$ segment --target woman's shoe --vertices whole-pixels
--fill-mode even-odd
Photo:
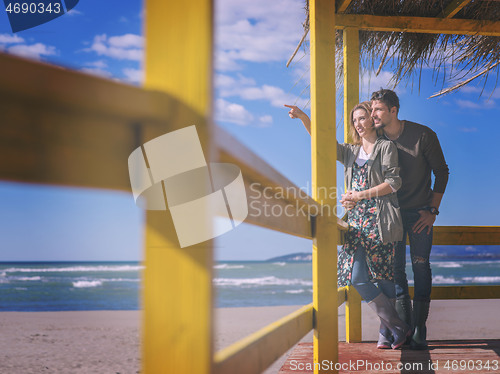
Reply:
[[[392,343],[393,341],[392,334],[389,328],[387,328],[382,320],[381,321],[381,322],[379,330],[379,336],[377,344],[377,349],[391,349]]]
[[[399,317],[394,306],[388,298],[383,294],[381,293],[371,301],[367,303],[376,313],[384,324],[391,332],[394,340],[391,345],[391,349],[396,349],[402,346],[405,342],[407,338],[411,333],[410,327],[403,321]]]

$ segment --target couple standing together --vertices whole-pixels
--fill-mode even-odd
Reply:
[[[348,211],[347,219],[349,226],[345,242],[338,256],[338,286],[352,284],[380,319],[379,338],[376,347],[381,349],[398,348],[408,341],[412,349],[427,349],[426,324],[429,311],[432,278],[429,258],[432,246],[432,230],[448,180],[449,170],[436,134],[428,127],[408,121],[398,119],[399,99],[395,92],[385,89],[372,93],[371,102],[364,102],[355,106],[350,113],[350,132],[353,144],[337,144],[337,158],[345,167],[346,192],[342,197],[341,203]],[[406,237],[410,241],[410,254],[415,284],[413,306],[409,295],[406,271]],[[310,118],[297,107],[285,105],[290,108],[289,117],[300,119],[310,134],[311,130]],[[431,171],[435,177],[434,185],[431,189]]]

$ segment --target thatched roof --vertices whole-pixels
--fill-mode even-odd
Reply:
[[[500,71],[500,36],[436,34],[405,32],[361,31],[360,36],[361,69],[380,72],[382,68],[391,69],[393,73],[392,84],[396,85],[402,82],[420,84],[420,72],[423,67],[429,66],[434,68],[436,79],[441,87],[452,86],[442,91],[439,94],[450,92],[478,79],[493,79],[496,87]],[[500,0],[351,0],[336,0],[338,13],[349,14],[387,16],[435,17],[486,21],[500,21]],[[342,32],[337,29],[337,63],[342,67]],[[304,26],[306,33],[309,27],[308,14],[308,1],[306,1],[306,19]],[[449,9],[456,9],[450,16]]]

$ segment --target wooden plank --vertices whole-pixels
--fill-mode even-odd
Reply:
[[[90,113],[92,117],[137,123],[145,122],[158,124],[167,120],[172,116],[179,105],[185,106],[178,100],[167,94],[157,91],[151,91],[103,78],[98,77],[81,72],[5,54],[0,53],[0,70],[5,73],[0,74],[0,91],[2,95],[13,100],[24,100],[27,104],[36,104],[42,107],[57,108],[61,112],[80,114]]]
[[[341,0],[341,1],[337,8],[337,13],[344,13],[347,8],[352,2],[352,0]]]
[[[500,36],[500,21],[473,20],[463,19],[420,17],[388,16],[358,15],[347,14],[338,14],[336,17],[336,29],[343,29],[349,27],[358,28],[362,30],[378,31],[412,32],[419,33],[446,34],[474,35],[495,36]]]
[[[500,226],[435,226],[433,230],[433,245],[500,245]]]
[[[145,268],[143,278],[142,370],[144,374],[183,373],[209,374],[212,370],[213,349],[212,330],[212,284],[213,244],[209,241],[184,248],[180,248],[170,211],[147,211],[145,235]],[[210,136],[212,89],[212,64],[213,6],[211,0],[177,1],[147,0],[145,4],[145,87],[167,93],[190,107],[197,116],[193,122],[177,121],[169,126],[167,121],[160,130],[164,134],[170,131],[172,127],[179,128],[195,125],[206,157],[209,161],[211,152]],[[207,225],[211,224],[211,218],[207,208],[200,207],[197,219],[204,220]],[[144,129],[143,142],[158,136],[158,129]],[[208,193],[210,184],[208,180],[205,186]],[[176,160],[165,160],[165,162],[176,162]]]
[[[313,328],[313,305],[309,304],[258,331],[215,354],[215,360],[214,373],[219,374],[257,374],[262,372],[296,343]]]
[[[335,126],[335,66],[331,62],[335,60],[335,2],[328,0],[311,0],[309,4],[310,17],[311,101],[311,112],[312,126],[311,137],[312,143],[311,147],[313,198],[322,204],[336,205],[336,192],[333,197],[330,192],[336,191],[336,148],[331,146],[336,141]],[[337,361],[338,326],[337,296],[337,253],[336,246],[331,243],[338,243],[338,237],[335,220],[328,216],[318,216],[316,220],[316,236],[313,241],[313,303],[315,311],[314,350],[314,362],[318,363],[324,360]],[[336,373],[334,369],[321,373]],[[327,190],[328,194],[320,193]]]
[[[500,298],[500,286],[482,286],[473,285],[469,286],[432,286],[431,299],[434,300],[441,300],[464,299],[495,299]],[[409,287],[411,298],[414,294],[414,287]]]
[[[362,322],[361,301],[361,297],[353,286],[348,286],[346,294],[345,317],[346,341],[351,343],[358,342],[362,341]]]
[[[343,30],[343,66],[344,88],[344,141],[351,144],[353,140],[349,133],[350,123],[350,112],[354,106],[359,103],[359,65],[360,61],[359,38],[359,29],[355,28],[347,28]]]
[[[369,374],[380,373],[384,374],[405,373],[432,373],[436,374],[481,373],[487,373],[498,372],[499,364],[498,353],[500,349],[500,340],[494,339],[481,340],[462,340],[458,341],[448,340],[429,341],[429,349],[421,351],[408,349],[400,350],[376,350],[374,342],[351,344],[343,342],[339,342],[339,360],[335,362],[328,362],[322,363],[321,368],[325,371],[330,366],[337,366],[341,373],[352,373]],[[278,374],[313,374],[313,363],[312,358],[313,348],[311,343],[299,343],[294,349],[280,370]]]
[[[347,287],[342,287],[337,289],[337,305],[340,307],[345,301],[346,303],[347,295]]]
[[[465,6],[472,1],[470,0],[453,0],[443,11],[440,15],[440,17],[447,18],[451,18],[455,15]]]
[[[350,123],[350,112],[354,106],[358,104],[359,100],[359,30],[356,28],[347,28],[343,30],[343,55],[344,59],[343,63],[344,87],[344,136],[345,142],[352,142],[353,140],[349,133]],[[354,288],[351,286],[347,287],[346,298],[345,316],[346,320],[345,326],[346,330],[346,340],[349,342],[357,342],[362,340],[361,319],[361,297]]]
[[[0,54],[0,70],[7,73],[0,74],[0,179],[33,183],[45,183],[98,188],[106,188],[131,191],[126,160],[132,151],[141,144],[144,128],[159,129],[158,134],[173,130],[173,124],[199,120],[199,116],[192,110],[167,94],[153,92],[49,65]]]

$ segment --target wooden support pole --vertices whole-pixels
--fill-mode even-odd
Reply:
[[[392,16],[380,16],[356,14],[336,14],[336,29],[342,29],[349,27],[357,28],[361,30],[376,31],[428,33],[437,34],[476,35],[493,36],[500,36],[500,21],[479,20],[446,18],[426,17]]]
[[[344,136],[345,142],[352,142],[352,138],[349,133],[350,123],[350,112],[355,105],[359,102],[359,30],[356,28],[347,28],[343,30],[343,48],[344,104]],[[346,342],[360,342],[362,339],[362,329],[361,324],[362,320],[361,309],[361,297],[351,285],[347,290],[345,313]]]
[[[465,6],[472,1],[470,0],[454,0],[445,8],[440,16],[444,18],[451,18],[455,15]]]
[[[210,241],[186,247],[180,248],[170,211],[150,211],[146,213],[144,286],[143,295],[142,369],[143,374],[191,373],[206,374],[211,372],[213,356],[212,341],[212,245]],[[145,49],[145,87],[167,93],[179,101],[168,122],[150,131],[145,130],[143,142],[172,131],[172,127],[180,129],[195,124],[205,156],[210,152],[209,136],[210,132],[211,98],[213,6],[211,0],[174,1],[146,0]],[[205,217],[207,223],[212,218],[201,208],[198,217]],[[174,163],[182,160],[165,160],[165,163]]]
[[[344,88],[344,141],[347,143],[352,142],[352,138],[349,136],[350,120],[349,115],[352,108],[359,103],[359,60],[360,56],[359,45],[359,30],[355,28],[347,28],[343,30],[343,66]]]
[[[311,106],[312,128],[311,134],[312,146],[312,174],[313,198],[319,202],[333,209],[325,211],[318,215],[316,225],[316,234],[313,240],[313,304],[315,313],[314,352],[315,373],[319,373],[319,364],[325,360],[332,363],[338,362],[338,323],[337,290],[337,252],[336,247],[338,232],[336,225],[335,209],[336,203],[336,148],[331,146],[336,140],[335,127],[335,59],[335,2],[328,0],[313,0],[309,2],[310,16],[311,70]],[[321,370],[321,373],[334,373],[334,370],[327,371]]]
[[[361,342],[362,340],[362,322],[361,301],[361,297],[353,286],[348,286],[346,294],[345,315],[346,340],[348,343]]]
[[[348,6],[351,4],[352,0],[342,0],[337,9],[337,13],[344,13]]]

